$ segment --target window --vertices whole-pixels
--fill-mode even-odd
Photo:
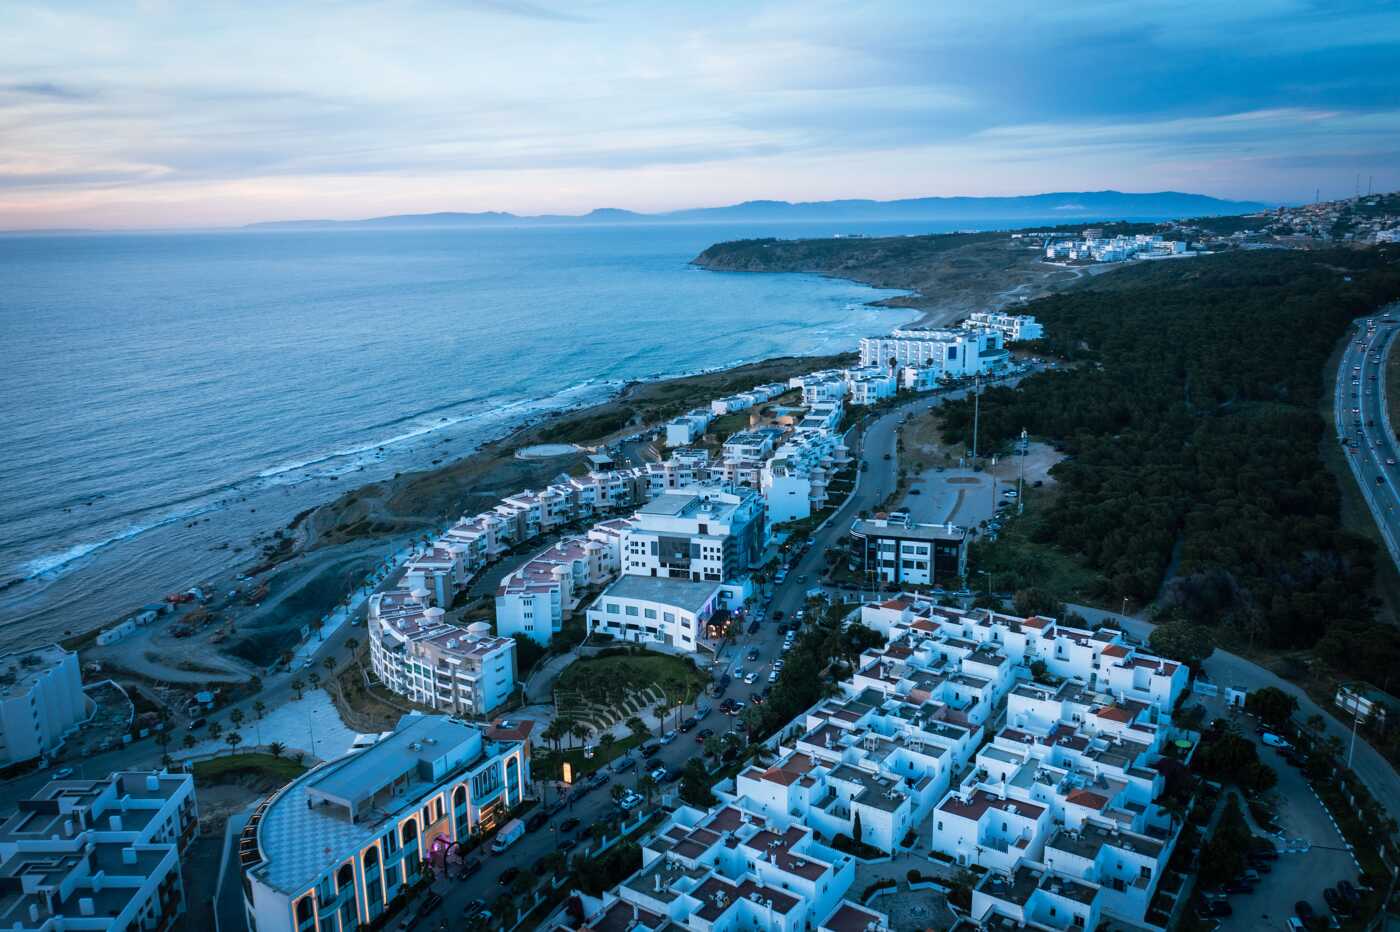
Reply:
[[[626,615],[634,617],[638,615],[638,610],[637,606],[632,605],[628,605],[625,609],[625,613]]]
[[[643,614],[645,618],[653,620],[657,618],[657,613],[655,609],[644,609]]]
[[[662,615],[664,621],[668,623],[674,623],[676,619],[675,613],[671,612],[663,612]]]
[[[620,608],[618,604],[614,603],[606,603],[606,612],[610,614],[620,614]]]
[[[342,890],[353,884],[353,866],[348,862],[340,867],[337,873],[337,886],[338,890]]]
[[[368,872],[370,868],[378,865],[379,861],[379,852],[377,847],[372,847],[364,854],[363,861],[365,871]]]

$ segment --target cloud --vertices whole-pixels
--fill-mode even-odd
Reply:
[[[132,224],[167,215],[173,197],[190,206],[191,224],[254,209],[260,216],[355,215],[368,200],[394,211],[414,209],[581,211],[604,204],[654,210],[755,197],[907,196],[1105,187],[1189,187],[1222,196],[1292,198],[1307,175],[1346,165],[1400,188],[1400,14],[1394,4],[1179,0],[1168,6],[1098,0],[1056,6],[985,0],[975,5],[716,0],[708,5],[526,0],[347,0],[330,5],[169,4],[153,0],[121,12],[96,0],[57,5],[14,2],[10,27],[0,35],[1,226],[42,223],[47,211],[67,225],[94,216]]]

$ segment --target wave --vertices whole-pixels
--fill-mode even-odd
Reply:
[[[81,560],[104,548],[133,539],[147,532],[226,508],[235,493],[239,494],[355,471],[362,463],[354,458],[366,453],[399,445],[474,420],[496,421],[495,429],[477,438],[480,445],[514,430],[530,417],[545,411],[565,411],[599,399],[580,397],[594,393],[600,398],[616,392],[621,386],[621,381],[590,378],[547,396],[522,399],[452,418],[446,418],[385,438],[336,449],[317,456],[268,468],[250,477],[223,483],[179,498],[112,516],[108,520],[156,512],[181,504],[221,496],[218,500],[164,515],[154,520],[134,524],[100,539],[83,542],[33,559],[21,565],[23,575],[0,583],[0,591],[38,578],[55,578],[71,571]],[[304,469],[340,460],[349,460],[340,471],[305,476]],[[472,403],[485,403],[491,398],[474,399]]]

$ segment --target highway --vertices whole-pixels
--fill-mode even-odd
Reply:
[[[1334,393],[1334,418],[1337,435],[1345,445],[1348,461],[1392,559],[1400,569],[1400,447],[1385,410],[1384,382],[1386,361],[1395,343],[1396,325],[1382,320],[1384,316],[1400,315],[1400,309],[1392,307],[1372,317],[1359,319],[1350,335],[1339,365]]]

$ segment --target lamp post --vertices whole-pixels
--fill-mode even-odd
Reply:
[[[1017,515],[1023,514],[1024,492],[1024,480],[1025,462],[1028,452],[1028,438],[1027,431],[1023,428],[1020,435],[1020,467],[1017,488]]]

